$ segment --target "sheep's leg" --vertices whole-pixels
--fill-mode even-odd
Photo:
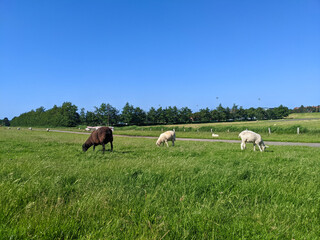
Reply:
[[[260,145],[258,143],[258,146],[261,152],[263,152],[263,151]]]
[[[105,151],[105,143],[102,143],[102,148],[103,146],[102,150],[104,154]]]
[[[95,151],[95,145],[93,145],[93,151]]]
[[[253,148],[255,152],[256,150],[256,145],[257,144],[253,143]]]
[[[242,142],[241,145],[241,150],[242,150],[246,149],[246,145],[245,142]]]
[[[172,146],[174,146],[174,140],[172,140]]]
[[[111,153],[113,150],[113,142],[111,140],[110,145],[111,143]]]
[[[167,146],[168,148],[169,146],[167,140],[165,142]]]

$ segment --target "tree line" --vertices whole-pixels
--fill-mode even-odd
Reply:
[[[194,112],[188,107],[177,108],[176,106],[163,108],[161,107],[157,108],[151,107],[149,111],[145,111],[139,107],[135,107],[127,102],[121,112],[110,104],[103,103],[98,107],[94,107],[94,111],[87,111],[82,107],[78,112],[78,107],[70,102],[65,102],[60,106],[54,105],[53,108],[46,110],[43,106],[25,113],[17,117],[14,117],[10,122],[6,117],[6,121],[2,120],[1,125],[22,126],[65,127],[74,127],[80,125],[87,125],[91,126],[100,125],[112,126],[135,125],[149,125],[164,124],[187,123],[204,123],[209,122],[232,121],[262,120],[275,119],[280,119],[287,116],[292,111],[284,106],[280,105],[279,107],[266,109],[260,107],[256,108],[251,108],[245,109],[235,104],[231,108],[220,105],[215,109],[204,108]]]
[[[302,105],[299,107],[295,107],[292,111],[292,113],[305,113],[320,112],[320,105],[316,106],[306,106],[306,107]]]

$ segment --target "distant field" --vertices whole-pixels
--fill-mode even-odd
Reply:
[[[175,129],[177,137],[198,138],[207,138],[212,139],[211,129],[220,136],[216,139],[238,139],[238,134],[242,131],[246,129],[252,130],[261,134],[264,140],[273,141],[304,142],[320,142],[320,119],[313,119],[311,120],[277,120],[259,121],[237,122],[208,123],[198,124],[180,124],[174,125],[152,126],[144,126],[142,127],[134,126],[119,128],[115,128],[115,134],[146,136],[159,136],[160,133],[166,130],[170,130]],[[298,126],[300,134],[297,134],[297,130]],[[268,128],[270,128],[271,134],[269,134]]]
[[[314,113],[293,113],[291,114],[286,118],[291,119],[298,119],[313,118],[320,118],[320,112],[316,112]]]
[[[241,151],[239,144],[191,142],[177,141],[175,147],[156,147],[153,139],[135,139],[115,136],[114,145],[114,152],[106,152],[103,156],[100,145],[94,153],[91,148],[85,154],[81,150],[81,145],[88,136],[84,135],[37,131],[18,130],[0,128],[0,189],[0,239],[318,239],[320,235],[320,181],[319,148],[271,146],[266,153],[253,152],[251,146],[245,151]]]
[[[115,129],[114,134],[123,135],[150,136],[158,137],[163,131],[175,129],[177,137],[186,138],[202,138],[213,139],[211,130],[220,136],[216,139],[239,139],[237,134],[246,129],[252,130],[261,134],[264,140],[271,141],[296,142],[320,142],[320,119],[307,119],[303,120],[297,119],[283,119],[281,120],[253,121],[241,122],[228,122],[214,123],[192,124],[163,125],[153,126],[139,126],[117,127]],[[85,132],[85,129],[71,128],[52,128],[57,129],[73,131]],[[43,128],[33,128],[43,131],[46,130]],[[297,128],[299,127],[300,135],[297,134]],[[271,134],[269,134],[268,128],[270,128]],[[12,128],[12,130],[16,130],[16,128]],[[27,128],[23,128],[22,129],[27,130]]]

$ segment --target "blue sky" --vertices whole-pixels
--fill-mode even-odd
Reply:
[[[101,1],[63,0],[48,1],[38,0],[1,0],[0,5],[0,119],[6,117],[10,119],[23,113],[42,106],[48,109],[67,101],[91,111],[102,103],[108,103],[120,110],[128,102],[147,111],[152,107],[166,106],[188,107],[195,111],[201,108],[215,109],[219,103],[231,107],[234,103],[245,108],[262,106],[267,107],[274,107],[282,104],[291,108],[302,105],[320,105],[320,0],[267,0],[263,1],[249,0],[192,1],[184,0],[139,1],[131,0],[105,0]]]

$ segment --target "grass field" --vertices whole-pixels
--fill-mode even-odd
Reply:
[[[279,120],[259,121],[237,122],[212,123],[192,124],[182,124],[158,126],[146,126],[140,127],[134,126],[118,128],[115,128],[115,134],[133,135],[142,136],[159,136],[162,131],[176,129],[176,136],[184,138],[203,138],[212,139],[211,128],[215,134],[219,134],[218,139],[239,139],[238,136],[241,131],[247,129],[252,130],[261,134],[263,140],[270,141],[299,142],[320,142],[320,119],[313,119],[311,120]],[[297,134],[297,126],[300,130],[300,135]],[[270,128],[271,134],[269,134],[268,128]]]
[[[0,191],[0,239],[320,239],[320,179],[319,148],[271,146],[265,153],[252,152],[252,145],[245,151],[241,151],[239,144],[192,142],[177,142],[175,147],[155,147],[155,140],[114,137],[114,152],[107,152],[103,155],[99,146],[94,153],[91,148],[85,154],[81,150],[81,145],[88,136],[84,135],[8,129],[0,128]]]
[[[288,114],[290,115],[286,118],[293,119],[298,119],[313,118],[318,118],[319,120],[320,116],[320,112],[316,112],[312,113],[296,113]]]

